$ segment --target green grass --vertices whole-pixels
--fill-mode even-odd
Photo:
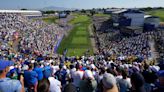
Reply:
[[[52,23],[56,23],[57,18],[55,17],[48,17],[41,19],[46,22],[51,24]]]
[[[69,23],[75,26],[74,27],[73,29],[72,29],[67,37],[64,37],[59,47],[57,52],[61,54],[62,54],[65,49],[67,49],[68,50],[67,55],[68,56],[82,56],[89,48],[90,50],[90,54],[93,54],[93,50],[91,44],[89,36],[88,28],[89,24],[90,26],[91,20],[88,16],[84,15],[82,15],[76,14],[74,19],[72,19]]]
[[[68,49],[67,55],[68,55],[72,56],[70,55],[77,56],[78,56],[85,53],[86,51],[87,50],[82,48],[78,49],[70,49],[72,48]]]
[[[88,33],[85,31],[76,31],[76,35],[84,35],[84,36]],[[86,30],[88,29],[83,29]]]
[[[74,37],[72,40],[72,44],[83,44],[81,45],[87,44],[87,38],[85,37]]]
[[[163,23],[164,21],[164,9],[157,9],[159,10],[155,10],[147,11],[146,13],[151,15],[158,16]]]
[[[106,17],[110,17],[110,14],[109,14],[97,13],[99,14],[94,14],[94,16]]]
[[[84,22],[82,23],[87,22],[88,22],[89,18],[88,16],[84,15],[75,15],[75,18],[68,23],[72,24],[76,24]]]

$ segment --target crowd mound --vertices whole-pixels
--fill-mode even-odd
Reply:
[[[12,48],[17,51],[22,52],[23,52],[26,50],[28,50],[30,52],[38,52],[44,54],[49,53],[49,54],[53,51],[54,47],[57,43],[60,38],[61,40],[64,33],[65,32],[63,28],[59,27],[59,25],[53,24],[47,24],[41,20],[36,20],[36,21],[28,19],[20,14],[13,14],[5,13],[1,13],[0,16],[0,26],[1,44],[1,50],[7,50],[11,48]]]
[[[65,32],[64,28],[62,28],[56,24],[47,24],[40,20],[33,21],[28,19],[20,14],[10,14],[2,13],[0,16],[0,38],[1,42],[0,55],[0,92],[163,92],[164,88],[164,65],[163,61],[158,64],[154,62],[149,64],[145,59],[151,57],[151,48],[149,40],[153,39],[154,44],[156,44],[156,48],[160,48],[162,54],[163,46],[163,31],[159,31],[147,32],[142,34],[135,37],[125,38],[118,40],[110,41],[101,39],[107,39],[108,36],[98,36],[104,43],[99,46],[103,46],[100,50],[92,56],[69,57],[62,55],[51,56],[50,54],[53,50],[59,39],[61,39]],[[137,56],[138,59],[128,60],[129,56]]]
[[[148,60],[156,58],[163,59],[164,61],[163,54],[163,50],[164,52],[163,45],[164,45],[163,42],[163,30],[156,30],[149,32],[144,32],[136,36],[128,36],[120,32],[121,26],[120,28],[116,28],[110,25],[113,23],[108,19],[101,17],[93,17],[93,23],[95,27],[97,45],[100,51],[101,52],[108,56],[123,57],[125,58],[130,57],[134,57],[143,60],[147,59]],[[106,24],[107,20],[109,22]],[[152,46],[153,45],[155,46]],[[153,49],[155,50],[152,50]]]
[[[137,36],[131,37],[126,37],[124,36],[120,38],[122,39],[109,40],[109,36],[107,34],[103,33],[98,35],[100,43],[100,49],[102,46],[102,49],[101,50],[109,56],[114,55],[118,57],[121,56],[126,57],[133,56],[142,60],[153,60],[151,59],[156,58],[163,59],[163,50],[164,52],[163,45],[163,39],[164,31],[160,30],[155,30],[157,31],[147,32],[143,33]],[[156,53],[158,53],[158,56],[156,56]],[[154,49],[156,50],[151,50]],[[153,47],[152,45],[153,43]]]

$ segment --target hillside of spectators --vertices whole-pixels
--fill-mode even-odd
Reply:
[[[101,42],[100,43],[101,49],[96,53],[92,56],[80,56],[82,57],[75,56],[69,57],[61,55],[51,56],[49,54],[53,49],[53,47],[56,43],[62,36],[66,30],[55,24],[47,24],[40,20],[32,21],[26,18],[19,14],[5,14],[0,14],[0,38],[1,42],[0,55],[0,92],[163,92],[164,88],[164,63],[160,62],[159,64],[153,62],[149,63],[145,60],[150,57],[151,45],[150,47],[149,40],[154,38],[154,42],[162,53],[163,49],[163,35],[164,31],[159,31],[147,32],[140,35],[134,37],[124,38],[118,40],[108,41],[108,35],[102,33],[98,35]],[[126,59],[133,55],[138,57],[139,60],[131,58]]]
[[[47,24],[40,20],[35,20],[37,21],[30,20],[23,16],[19,14],[13,14],[4,13],[0,14],[0,21],[1,41],[1,48],[4,49],[9,49],[14,45],[16,45],[13,49],[17,51],[23,51],[27,50],[30,52],[38,52],[38,51],[43,54],[50,53],[53,51],[54,47],[57,43],[58,40],[61,39],[64,33],[64,29],[55,24]],[[16,44],[15,43],[15,42],[19,42]]]

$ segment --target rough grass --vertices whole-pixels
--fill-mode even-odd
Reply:
[[[52,23],[56,23],[57,17],[53,17],[55,16],[51,17],[47,17],[42,19],[44,21],[51,24]]]
[[[76,14],[74,19],[73,19],[68,23],[72,23],[70,24],[74,25],[74,28],[72,29],[67,37],[64,37],[58,49],[58,53],[62,54],[65,49],[69,50],[67,52],[67,56],[82,56],[88,49],[90,50],[90,54],[93,54],[93,50],[91,44],[89,36],[88,27],[90,25],[91,21],[89,17],[85,15],[80,15]]]
[[[97,13],[99,14],[94,14],[94,16],[105,17],[111,17],[111,15],[109,14]]]
[[[151,15],[158,16],[163,23],[164,21],[164,9],[159,9],[155,10],[147,11],[146,13]]]

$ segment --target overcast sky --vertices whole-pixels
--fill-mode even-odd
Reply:
[[[83,9],[92,8],[105,8],[110,7],[108,8],[113,7],[129,8],[140,7],[149,7],[147,6],[153,7],[157,7],[164,6],[164,0],[0,0],[0,9],[13,9],[20,8],[18,9],[22,8],[33,9],[38,9],[51,6],[61,7],[72,8],[85,8]]]

